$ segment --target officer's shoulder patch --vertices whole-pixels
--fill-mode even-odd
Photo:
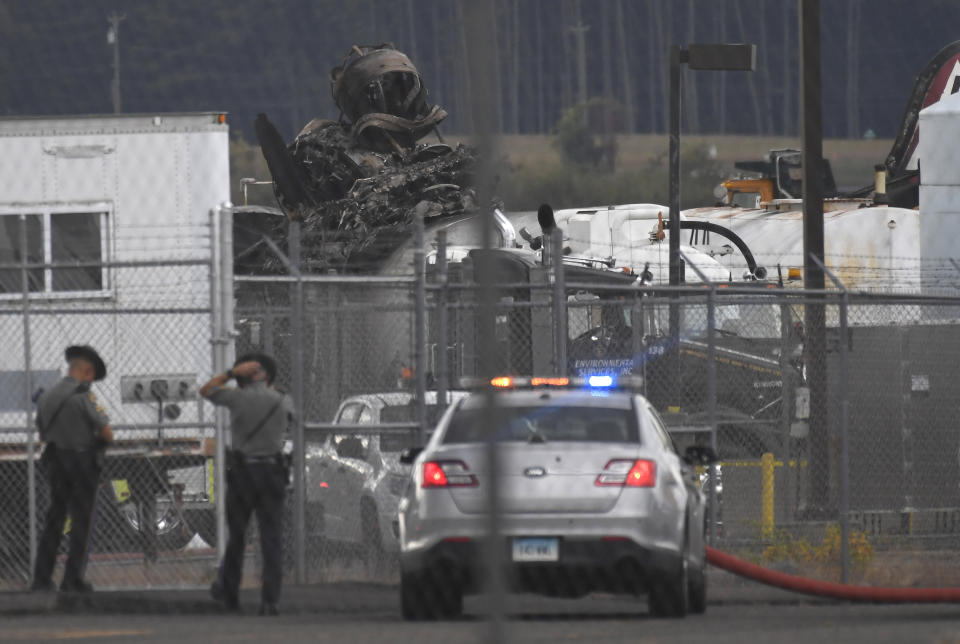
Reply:
[[[97,404],[97,400],[95,394],[92,392],[88,392],[88,397],[91,403]]]

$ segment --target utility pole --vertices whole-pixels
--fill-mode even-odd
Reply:
[[[120,24],[127,16],[113,12],[108,17],[108,22],[110,25],[107,35],[107,43],[113,47],[113,77],[111,85],[111,94],[114,114],[122,112],[120,86],[120,67],[119,44]]]
[[[586,105],[587,101],[586,62],[585,37],[585,33],[591,28],[587,25],[583,25],[582,21],[578,18],[577,25],[569,28],[576,38],[577,53],[578,99],[580,105],[584,106],[584,119],[587,119]]]
[[[825,254],[823,192],[820,7],[820,0],[800,0],[799,8],[800,84],[801,105],[803,110],[801,131],[802,147],[804,286],[807,291],[821,292],[825,289],[824,260]],[[827,510],[830,499],[830,457],[827,406],[826,329],[825,308],[820,294],[804,307],[805,347],[805,366],[810,391],[808,492],[807,509],[811,516],[822,516]]]
[[[860,136],[859,113],[859,46],[860,8],[858,0],[851,0],[848,6],[847,31],[847,69],[846,73],[847,89],[847,138],[856,140]]]

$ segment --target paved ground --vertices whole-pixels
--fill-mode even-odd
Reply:
[[[960,642],[960,606],[903,606],[856,605],[827,602],[800,602],[783,598],[761,601],[743,594],[710,603],[707,614],[680,620],[652,620],[638,601],[597,595],[577,601],[549,600],[525,596],[510,596],[508,618],[498,632],[483,617],[482,600],[468,600],[464,619],[438,623],[402,623],[396,607],[395,587],[345,584],[316,589],[288,588],[283,615],[275,619],[250,615],[256,604],[256,596],[245,597],[246,616],[235,616],[209,612],[209,603],[196,593],[191,603],[183,592],[173,597],[159,593],[97,598],[85,605],[38,614],[9,615],[0,620],[0,641],[177,642],[181,644],[196,642],[405,642],[437,641],[446,643],[494,641],[535,642],[673,642],[719,644],[747,642],[824,643],[830,642],[859,643],[912,642],[938,644]]]
[[[189,589],[102,590],[86,595],[0,591],[0,616],[20,616],[50,614],[134,614],[183,615],[222,614],[220,607],[210,599],[207,589],[198,587]],[[398,604],[398,589],[394,579],[385,582],[343,581],[303,586],[285,584],[281,604],[285,615],[351,615],[395,610]],[[758,604],[808,604],[825,603],[820,599],[796,594],[748,581],[715,569],[709,569],[709,602],[715,606]],[[256,586],[242,589],[241,600],[253,613],[259,605],[259,592]],[[618,606],[634,611],[645,605],[645,600],[618,600]],[[558,600],[553,605],[576,610],[585,604],[578,600]],[[517,596],[522,604],[527,596]],[[517,606],[515,599],[510,606]]]
[[[439,623],[404,623],[399,616],[396,587],[388,584],[337,583],[318,586],[285,588],[280,618],[255,617],[258,599],[256,590],[243,591],[244,616],[224,614],[201,590],[173,591],[165,590],[100,592],[81,597],[20,593],[0,593],[0,641],[180,642],[207,642],[278,641],[399,642],[438,641],[446,643],[491,641],[542,642],[682,642],[720,644],[739,642],[853,642],[874,643],[885,642],[960,643],[960,605],[870,605],[842,603],[803,597],[755,584],[730,585],[713,590],[707,614],[680,620],[650,619],[643,600],[597,595],[578,600],[551,600],[530,596],[510,596],[503,631],[495,632],[486,618],[484,598],[468,598],[464,619]]]

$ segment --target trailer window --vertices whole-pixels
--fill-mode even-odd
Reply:
[[[85,212],[81,213],[51,213],[50,220],[51,257],[54,264],[82,264],[77,268],[54,269],[52,276],[52,291],[82,291],[101,290],[103,286],[103,277],[102,266],[96,266],[103,262],[101,243],[102,213]]]
[[[38,215],[26,215],[22,220],[20,216],[8,216],[0,217],[0,293],[23,293],[22,269],[16,268],[25,261],[29,264],[39,264],[43,262],[42,216]],[[44,277],[43,268],[32,268],[27,271],[29,290],[34,292],[43,290]],[[26,249],[22,247],[21,221],[25,222],[27,242]]]
[[[28,269],[29,291],[35,294],[101,295],[108,289],[107,254],[107,233],[108,211],[106,207],[83,208],[58,206],[37,209],[41,212],[27,212],[22,220],[20,212],[0,211],[0,296],[23,293],[22,270],[16,266],[25,260],[33,266]],[[27,247],[23,250],[21,242],[21,220],[26,223]]]

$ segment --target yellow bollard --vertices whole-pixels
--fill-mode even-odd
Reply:
[[[761,496],[761,534],[763,539],[772,539],[774,534],[774,457],[772,453],[767,452],[762,455],[761,460],[762,483]]]
[[[208,458],[205,465],[206,475],[206,489],[208,498],[211,505],[215,503],[215,472],[214,459],[212,458]]]

